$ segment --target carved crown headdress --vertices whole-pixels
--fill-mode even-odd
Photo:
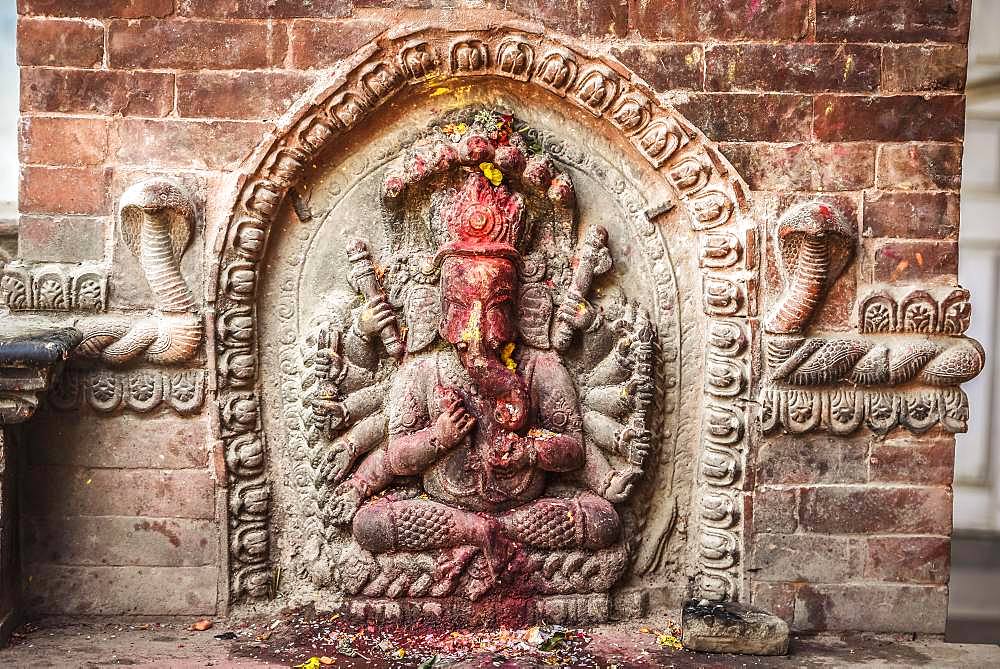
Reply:
[[[510,193],[504,185],[493,186],[484,175],[473,173],[468,176],[462,188],[451,197],[444,213],[444,219],[451,239],[440,248],[434,263],[439,265],[448,256],[487,256],[508,258],[516,263],[520,263],[520,248],[524,231],[524,199],[519,193]]]

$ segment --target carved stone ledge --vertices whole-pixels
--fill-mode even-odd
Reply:
[[[684,606],[682,617],[682,642],[685,649],[702,652],[759,655],[784,655],[788,652],[789,638],[789,626],[785,621],[769,613],[733,602],[714,604],[704,601],[691,600]]]
[[[82,334],[74,328],[49,326],[28,319],[8,318],[0,321],[0,423],[5,425],[23,422],[31,417],[38,405],[40,396],[47,391],[70,353],[82,338]]]

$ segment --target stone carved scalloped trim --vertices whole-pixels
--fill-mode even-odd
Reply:
[[[917,333],[960,336],[968,329],[971,319],[970,293],[964,288],[955,286],[944,288],[894,290],[890,285],[876,288],[859,302],[858,330],[863,334]]]
[[[53,263],[31,264],[15,261],[5,265],[0,280],[0,301],[13,311],[80,311],[103,312],[107,306],[108,286],[107,267],[95,264],[57,264]]]
[[[761,393],[762,429],[766,433],[784,429],[793,433],[823,430],[836,434],[849,434],[865,425],[874,432],[883,433],[900,426],[919,433],[939,422],[949,432],[965,432],[968,415],[968,399],[958,386],[980,374],[985,362],[985,353],[977,341],[966,337],[871,336],[849,337],[774,338],[767,342],[768,378]]]
[[[49,406],[55,410],[64,412],[77,411],[86,406],[99,413],[108,414],[121,410],[139,413],[147,413],[162,408],[167,408],[180,415],[192,415],[200,412],[204,403],[207,372],[203,370],[191,370],[174,372],[155,370],[138,370],[127,373],[104,371],[91,372],[79,370],[66,370],[54,385],[46,399]]]
[[[259,268],[270,227],[289,189],[300,181],[307,166],[328,145],[354,127],[397,92],[447,77],[487,76],[549,91],[611,126],[670,183],[694,230],[706,231],[705,245],[719,246],[706,235],[732,234],[744,239],[752,224],[744,219],[748,205],[746,188],[720,153],[675,110],[658,102],[650,89],[617,61],[593,55],[574,43],[522,31],[518,25],[456,32],[444,27],[425,27],[400,35],[383,36],[348,59],[338,74],[313,88],[291,110],[245,163],[232,215],[220,235],[224,245],[216,279],[219,431],[226,445],[229,485],[231,599],[268,596],[274,586],[268,561],[269,485],[265,476],[266,447],[260,425],[256,326],[254,310]],[[740,253],[731,249],[705,265],[718,274],[704,279],[708,315],[752,316],[756,263],[741,263]],[[738,532],[734,531],[725,559],[705,558],[706,570],[726,562],[729,574],[738,568]],[[734,579],[713,598],[733,599],[739,595]],[[709,416],[704,430],[714,435],[717,428]],[[737,441],[743,439],[744,427],[740,419]]]

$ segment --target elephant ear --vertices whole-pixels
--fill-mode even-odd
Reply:
[[[441,317],[440,306],[436,287],[424,285],[414,285],[408,292],[405,310],[407,322],[407,352],[414,353],[421,350],[432,344],[437,335],[438,326]]]
[[[550,291],[542,284],[528,284],[520,290],[518,322],[520,336],[522,341],[530,346],[540,349],[549,349],[551,344],[549,333],[553,310],[553,303]]]

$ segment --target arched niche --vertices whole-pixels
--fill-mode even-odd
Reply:
[[[301,99],[257,149],[234,180],[237,191],[225,226],[216,231],[219,253],[215,287],[217,392],[220,437],[225,445],[229,502],[230,598],[235,602],[280,594],[297,603],[323,599],[367,612],[374,604],[382,614],[407,613],[390,597],[343,591],[335,576],[325,582],[303,565],[346,541],[343,531],[312,527],[308,499],[316,454],[302,434],[303,343],[330,293],[344,292],[349,268],[344,249],[348,237],[367,237],[375,250],[383,247],[379,191],[406,149],[436,126],[482,109],[507,110],[530,129],[528,135],[575,185],[574,233],[579,240],[598,224],[607,227],[614,269],[594,286],[619,289],[649,312],[656,327],[654,447],[631,499],[620,506],[628,543],[627,566],[604,600],[558,593],[545,599],[545,612],[568,620],[637,614],[649,604],[676,603],[693,593],[716,601],[741,598],[742,478],[747,422],[744,400],[749,392],[750,317],[755,315],[756,229],[749,216],[745,184],[704,136],[617,61],[590,54],[579,45],[507,26],[471,31],[431,26],[403,34],[386,34],[351,57],[340,70]]]

